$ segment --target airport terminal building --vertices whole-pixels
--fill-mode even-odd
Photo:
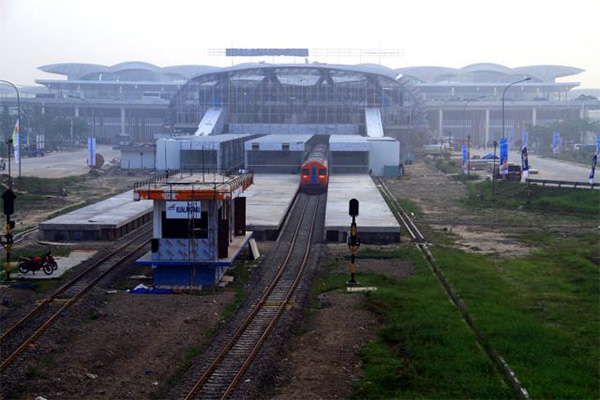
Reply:
[[[109,66],[73,63],[40,66],[41,71],[62,75],[66,79],[42,79],[35,81],[42,86],[21,89],[21,108],[32,110],[28,115],[53,112],[71,119],[79,118],[90,126],[99,143],[135,145],[153,143],[156,138],[185,134],[211,135],[224,133],[239,134],[308,134],[386,136],[399,139],[407,153],[411,151],[410,135],[426,135],[441,139],[449,136],[463,139],[470,135],[473,145],[485,145],[501,136],[503,104],[506,134],[519,133],[529,125],[546,124],[553,121],[589,117],[591,111],[600,109],[599,101],[590,97],[573,98],[569,92],[580,84],[563,80],[583,71],[577,67],[544,65],[512,68],[496,64],[474,64],[458,69],[439,67],[413,67],[394,69],[372,64],[348,65],[313,63],[291,64],[239,64],[227,68],[195,65],[161,67],[138,61]],[[13,90],[7,85],[0,85],[0,106],[4,112],[16,114],[17,101]],[[44,134],[32,122],[22,118],[21,128],[24,133]],[[510,85],[527,76],[528,81]]]

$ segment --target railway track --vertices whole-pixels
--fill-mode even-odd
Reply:
[[[289,246],[283,259],[277,263],[277,272],[260,297],[249,310],[239,326],[197,379],[191,384],[179,390],[182,395],[176,395],[188,399],[198,398],[207,399],[224,399],[230,397],[265,342],[290,304],[307,264],[311,250],[314,229],[322,196],[311,196],[301,195],[298,204],[302,211],[291,217],[286,226],[288,227],[282,235],[285,244]]]
[[[0,337],[0,353],[1,357],[0,372],[3,372],[23,354],[45,330],[49,328],[61,315],[104,277],[148,244],[152,230],[151,224],[147,224],[139,233],[118,247],[113,249],[72,278],[49,296],[41,301],[15,324],[2,333]]]
[[[387,201],[393,212],[405,227],[412,240],[419,248],[423,253],[432,271],[452,302],[459,310],[464,321],[474,334],[479,344],[484,350],[486,354],[502,376],[506,384],[512,388],[517,398],[524,399],[530,399],[527,390],[522,386],[515,373],[505,360],[496,351],[491,345],[485,334],[479,327],[470,313],[466,305],[438,265],[429,249],[429,245],[423,235],[406,212],[403,209],[393,194],[386,185],[384,180],[380,178],[373,178],[376,184]]]

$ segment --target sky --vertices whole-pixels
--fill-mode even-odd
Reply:
[[[35,79],[65,79],[59,75],[45,73],[36,69],[42,65],[73,62],[112,65],[128,61],[148,62],[162,67],[187,64],[225,66],[251,60],[210,56],[207,50],[230,48],[387,49],[400,49],[403,55],[394,57],[338,58],[309,57],[309,61],[351,64],[362,62],[379,63],[391,68],[415,66],[439,66],[457,68],[476,63],[496,63],[511,67],[534,65],[564,65],[585,69],[583,73],[559,80],[581,82],[581,88],[600,88],[600,0],[549,1],[545,0],[412,0],[370,0],[362,2],[329,0],[216,0],[0,0],[0,78],[21,85],[33,85]],[[290,59],[274,58],[266,61],[290,62]]]

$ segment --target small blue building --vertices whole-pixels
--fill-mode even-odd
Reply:
[[[137,183],[134,187],[134,200],[150,199],[154,201],[153,214],[153,235],[151,251],[138,260],[137,265],[152,265],[154,286],[199,286],[212,287],[217,285],[227,268],[231,266],[241,251],[251,238],[251,232],[246,232],[246,202],[242,194],[253,182],[253,173],[242,172],[232,175],[210,173],[164,176]]]

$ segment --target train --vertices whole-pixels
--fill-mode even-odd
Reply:
[[[320,194],[326,192],[327,190],[329,178],[328,157],[328,148],[327,144],[320,143],[315,145],[312,149],[301,167],[301,173],[300,190],[305,193],[312,194]]]

